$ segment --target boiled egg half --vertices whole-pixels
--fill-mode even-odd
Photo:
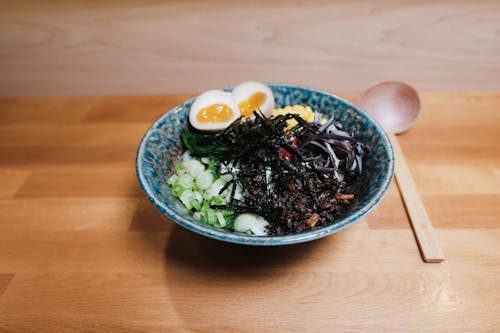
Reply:
[[[240,112],[238,106],[229,93],[222,90],[209,90],[198,96],[191,106],[189,113],[189,123],[195,128],[202,131],[218,131],[226,128],[233,122],[240,117]]]
[[[240,84],[233,89],[232,96],[239,108],[241,116],[246,117],[252,116],[255,110],[260,110],[265,117],[270,117],[273,111],[275,102],[273,94],[271,90],[267,85],[257,82],[245,82]]]

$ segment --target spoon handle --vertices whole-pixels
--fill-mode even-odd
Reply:
[[[425,262],[440,262],[444,260],[444,255],[433,227],[417,189],[402,150],[395,135],[391,134],[389,135],[394,151],[396,164],[395,169],[395,173],[397,181],[414,233],[417,240],[422,257]]]

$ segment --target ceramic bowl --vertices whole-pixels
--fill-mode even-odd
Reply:
[[[383,129],[373,118],[360,108],[339,97],[316,89],[298,86],[279,84],[269,84],[275,96],[276,107],[298,104],[310,106],[314,110],[335,118],[343,124],[345,130],[352,134],[356,139],[368,146],[370,150],[364,161],[364,169],[360,180],[349,190],[356,195],[357,201],[344,215],[324,226],[310,231],[280,236],[255,236],[217,229],[196,220],[177,198],[173,196],[166,182],[168,177],[173,173],[173,166],[178,162],[183,151],[179,130],[186,127],[189,109],[194,99],[185,101],[160,117],[146,132],[138,148],[136,160],[136,170],[139,183],[148,198],[160,212],[174,222],[187,229],[205,236],[223,241],[249,245],[272,246],[306,242],[328,236],[353,224],[372,210],[384,197],[392,181],[394,169],[394,154],[389,140]]]

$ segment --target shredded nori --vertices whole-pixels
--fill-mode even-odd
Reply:
[[[347,210],[354,200],[353,195],[344,193],[347,187],[358,179],[362,169],[362,160],[368,149],[341,129],[341,125],[332,119],[324,125],[314,122],[310,123],[293,114],[282,115],[269,119],[256,110],[253,120],[239,118],[224,131],[214,134],[201,134],[184,129],[181,134],[182,140],[186,148],[195,155],[216,157],[234,177],[225,187],[233,186],[230,204],[216,207],[234,210],[238,213],[250,212],[263,216],[269,222],[268,233],[273,236],[299,232],[322,226],[335,220]],[[242,201],[234,201],[236,185],[241,187],[245,194]],[[299,124],[286,131],[288,123],[292,118]]]

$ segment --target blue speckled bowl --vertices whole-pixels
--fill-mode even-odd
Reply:
[[[374,208],[385,195],[392,181],[394,168],[394,158],[392,148],[385,132],[369,115],[358,107],[334,95],[310,88],[288,85],[270,85],[275,97],[276,107],[296,104],[309,105],[313,110],[332,115],[343,124],[345,129],[360,141],[369,146],[370,150],[364,162],[364,169],[361,178],[351,189],[357,198],[357,203],[342,217],[323,227],[310,231],[282,236],[254,236],[221,230],[204,224],[194,219],[180,201],[173,196],[166,181],[172,170],[173,165],[177,163],[182,152],[182,146],[180,138],[180,130],[186,126],[189,111],[193,98],[177,106],[157,120],[144,136],[139,146],[136,161],[136,170],[139,182],[149,200],[166,216],[178,224],[192,231],[209,237],[228,242],[252,245],[271,246],[298,243],[318,239],[339,231],[356,222]]]

